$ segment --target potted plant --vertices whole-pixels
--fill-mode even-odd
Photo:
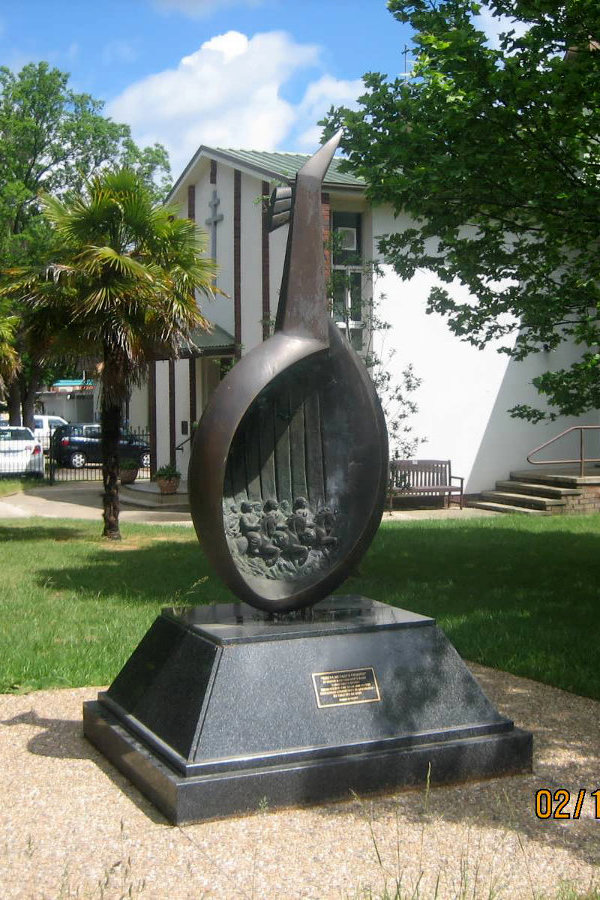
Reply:
[[[131,484],[134,482],[137,476],[139,467],[139,462],[131,458],[125,458],[120,461],[119,467],[120,473],[120,480],[122,485]]]
[[[169,464],[159,468],[156,472],[154,479],[159,487],[161,494],[175,494],[178,488],[181,478],[181,474],[174,465]]]

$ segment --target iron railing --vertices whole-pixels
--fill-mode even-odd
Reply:
[[[100,442],[100,436],[91,442],[93,445],[92,452],[85,456],[85,446],[81,447],[83,455],[82,459],[70,461],[64,454],[59,454],[52,442],[49,443],[46,470],[47,478],[51,484],[56,482],[93,481],[103,481]],[[127,436],[134,437],[148,444],[148,457],[150,453],[150,432],[146,429],[128,427]],[[138,472],[137,479],[150,479],[150,466],[140,466]],[[124,459],[127,455],[126,446],[121,445],[120,452]]]
[[[585,432],[600,431],[600,425],[583,425],[581,426],[573,426],[565,430],[554,437],[535,448],[527,455],[527,461],[533,465],[550,465],[579,464],[579,470],[580,478],[584,476],[586,463],[596,463],[600,462],[600,457],[589,457],[585,455]],[[568,435],[579,431],[579,456],[565,459],[536,460],[532,459],[534,455]]]

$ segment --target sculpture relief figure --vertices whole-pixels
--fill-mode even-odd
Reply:
[[[258,555],[261,543],[260,526],[260,520],[253,509],[252,505],[245,500],[241,505],[241,514],[239,518],[239,530],[241,534],[245,539],[247,544],[247,553],[250,555]]]
[[[289,577],[295,573],[301,574],[305,565],[324,565],[329,558],[329,553],[339,542],[334,533],[336,516],[329,506],[321,507],[315,512],[306,498],[300,495],[291,503],[284,499],[279,503],[270,497],[265,502],[244,500],[239,507],[234,503],[222,505],[226,532],[238,557],[252,557],[254,570],[257,564],[266,566],[270,573],[270,577]],[[280,561],[286,564],[280,568],[275,564]]]
[[[270,540],[275,539],[277,530],[284,530],[286,527],[286,516],[281,511],[276,500],[270,499],[265,502],[263,510],[263,530]]]
[[[258,503],[251,503],[245,500],[241,505],[241,514],[239,518],[239,528],[242,535],[247,541],[247,553],[251,556],[259,556],[266,560],[267,565],[271,566],[276,562],[280,552],[279,548],[274,545],[264,531],[262,515],[257,514],[256,507],[262,512],[262,505]]]
[[[296,535],[300,543],[308,547],[312,547],[316,542],[316,536],[314,524],[306,498],[299,496],[294,502],[292,515],[288,518],[288,525],[292,533]]]
[[[333,547],[337,543],[337,539],[333,534],[333,530],[335,521],[335,517],[332,511],[329,507],[325,506],[318,511],[315,516],[315,529],[317,542],[317,546],[323,548]]]

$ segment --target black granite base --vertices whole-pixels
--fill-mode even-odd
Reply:
[[[496,712],[434,620],[363,598],[331,597],[306,612],[274,617],[241,603],[197,608],[180,613],[163,611],[107,692],[84,706],[84,731],[89,740],[175,824],[287,805],[302,805],[390,788],[457,781],[531,770],[532,737]]]

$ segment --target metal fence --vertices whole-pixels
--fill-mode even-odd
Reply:
[[[81,426],[72,433],[64,435],[60,440],[48,439],[45,451],[47,455],[47,477],[50,483],[74,481],[102,481],[101,430],[99,424],[95,426]],[[129,428],[122,435],[120,443],[120,459],[122,463],[127,459],[138,463],[136,480],[150,479],[150,434],[148,430]]]
[[[61,432],[53,438],[48,435],[36,436],[27,428],[7,426],[3,421],[0,425],[0,478],[21,478],[28,477],[47,480],[51,483],[74,481],[102,481],[101,430],[99,424],[75,424],[60,428]],[[120,458],[122,463],[126,460],[131,460],[131,466],[138,462],[136,479],[150,479],[150,435],[148,430],[130,428],[125,431],[120,441]],[[129,474],[129,481],[133,480],[131,467],[125,472],[126,463],[122,470],[123,482]]]

